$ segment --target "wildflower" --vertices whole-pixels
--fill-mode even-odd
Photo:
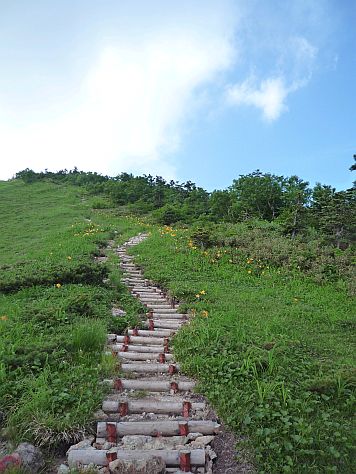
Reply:
[[[247,273],[251,274],[253,272],[250,270],[248,270]]]
[[[196,294],[196,298],[200,298],[202,296],[200,294]]]
[[[72,257],[71,256],[67,256],[67,258],[68,260],[72,260]]]
[[[0,320],[4,321],[8,320],[8,316],[6,315],[2,315],[1,317],[0,315]]]
[[[201,315],[204,317],[208,317],[208,313],[209,315],[208,311],[204,310],[201,312]]]
[[[206,294],[205,290],[201,290],[200,293],[201,295],[205,295]]]
[[[56,288],[60,288],[63,286],[59,283],[56,283],[55,286]]]

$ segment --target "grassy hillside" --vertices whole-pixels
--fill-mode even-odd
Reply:
[[[355,316],[353,302],[342,285],[326,283],[322,285],[315,283],[312,278],[292,269],[274,267],[250,252],[248,247],[222,246],[198,247],[196,231],[190,239],[191,230],[166,227],[153,233],[152,237],[134,249],[138,260],[150,277],[165,286],[180,299],[187,302],[185,308],[196,314],[192,324],[181,331],[175,340],[175,352],[185,371],[199,380],[201,390],[214,404],[222,418],[238,433],[247,434],[261,472],[325,473],[330,472],[348,473],[355,472],[352,457],[352,420],[355,398]],[[250,250],[257,247],[251,243],[251,230],[236,226],[228,231],[236,235],[245,232],[246,239],[250,236]]]
[[[354,441],[352,419],[355,399],[354,302],[355,284],[351,262],[352,247],[344,251],[324,245],[316,238],[291,239],[282,233],[275,222],[250,221],[240,223],[199,223],[205,227],[200,230],[184,223],[178,228],[150,226],[151,237],[132,251],[149,276],[185,303],[183,308],[195,315],[193,322],[175,337],[175,352],[185,371],[198,379],[201,390],[215,406],[223,420],[237,433],[247,435],[251,452],[261,473],[349,473],[354,472],[352,457]],[[113,237],[118,243],[148,227],[139,219],[122,217],[110,204],[107,197],[86,194],[84,187],[48,182],[44,179],[26,185],[20,180],[0,184],[0,213],[2,220],[0,239],[0,418],[4,434],[16,441],[27,439],[45,446],[59,447],[91,428],[92,416],[103,396],[97,381],[116,370],[112,358],[102,355],[106,331],[121,331],[135,320],[141,308],[120,283],[115,257],[110,253],[106,264],[95,262],[95,256],[104,255],[106,242]],[[117,301],[127,312],[127,318],[116,320],[109,309]]]
[[[28,186],[19,181],[0,183],[0,213],[2,220],[0,239],[0,402],[2,427],[7,436],[16,441],[28,439],[41,445],[57,447],[73,440],[90,427],[93,412],[100,406],[103,395],[98,383],[102,376],[117,369],[111,358],[102,356],[107,330],[123,328],[131,320],[137,317],[140,306],[129,296],[112,269],[113,255],[109,259],[109,263],[104,265],[94,261],[94,257],[103,253],[102,247],[108,239],[113,238],[122,241],[143,229],[136,221],[122,218],[118,220],[109,210],[92,211],[90,199],[78,188],[41,182]],[[111,315],[112,302],[118,302],[127,309],[128,317],[118,323]],[[103,284],[103,279],[112,278],[113,285]]]

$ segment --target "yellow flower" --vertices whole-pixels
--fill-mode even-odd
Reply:
[[[196,298],[200,298],[201,295],[200,294],[196,294]]]
[[[61,288],[62,285],[60,283],[56,283],[55,286],[57,288]]]
[[[2,315],[1,317],[0,315],[0,320],[4,321],[8,320],[8,316],[6,315]]]
[[[72,257],[71,256],[67,256],[67,258],[68,260],[72,260]]]
[[[205,290],[203,290],[199,292],[201,293],[199,294],[205,295],[206,294]]]
[[[253,272],[250,270],[249,269],[247,273],[251,274]]]
[[[209,315],[208,311],[205,310],[201,312],[201,315],[204,317],[208,317],[208,313]]]

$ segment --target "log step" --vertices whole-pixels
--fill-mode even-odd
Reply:
[[[173,364],[149,363],[137,363],[131,362],[133,363],[121,363],[121,371],[125,373],[129,372],[150,373],[168,373],[172,375],[179,372],[180,368],[178,364]]]
[[[160,345],[164,345],[166,341],[166,338],[150,337],[142,336],[117,336],[116,340],[125,344],[145,344]]]
[[[162,362],[169,361],[173,360],[173,355],[171,354],[159,353],[147,353],[141,352],[143,353],[133,352],[119,352],[117,354],[120,359],[128,360],[143,361],[151,360],[152,361]]]
[[[109,465],[109,460],[120,459],[126,460],[145,459],[155,456],[160,457],[163,459],[167,466],[181,466],[182,462],[182,454],[189,454],[190,465],[195,466],[204,466],[206,458],[205,449],[193,449],[189,450],[185,449],[179,450],[123,450],[110,448],[110,450],[86,449],[71,450],[68,454],[68,463],[71,468],[75,468],[79,465],[92,465],[105,467]]]
[[[168,329],[152,330],[154,331],[139,329],[129,329],[128,331],[128,335],[130,336],[134,335],[144,337],[157,337],[166,338],[173,334],[174,334],[174,330]]]
[[[114,344],[111,346],[112,352],[116,353],[123,352],[140,352],[147,353],[147,352],[159,354],[160,353],[168,353],[167,349],[165,349],[165,346],[157,345],[150,346],[146,345],[139,345],[131,344],[127,345],[123,344]]]
[[[182,421],[171,420],[167,421],[149,421],[129,422],[97,422],[97,437],[102,438],[107,438],[109,432],[118,438],[128,435],[167,436],[176,436],[181,434],[184,428],[186,433],[200,433],[204,435],[210,435],[218,433],[220,426],[218,423],[208,420],[196,420]]]
[[[107,400],[102,403],[102,410],[107,413],[118,413],[122,416],[125,416],[129,414],[151,413],[160,414],[169,414],[180,415],[184,417],[189,417],[193,411],[194,412],[204,410],[206,406],[205,403],[192,403],[186,400],[179,402],[175,402],[156,400],[147,400],[144,399],[140,400],[117,401]]]
[[[126,379],[123,378],[119,379],[107,379],[103,382],[110,387],[119,391],[126,390],[135,390],[151,392],[172,392],[176,393],[180,391],[185,392],[192,391],[195,386],[195,382],[191,381],[170,380],[164,381],[166,380],[138,379]]]

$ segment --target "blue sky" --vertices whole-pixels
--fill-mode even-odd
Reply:
[[[313,183],[320,181],[341,189],[351,186],[354,177],[349,170],[356,148],[356,0],[350,0],[198,0],[194,1],[96,0],[0,0],[0,179],[10,179],[15,172],[25,168],[55,170],[74,167],[114,175],[124,171],[156,174],[179,180],[191,180],[208,189],[225,188],[237,177],[257,169],[283,175],[295,174]]]

